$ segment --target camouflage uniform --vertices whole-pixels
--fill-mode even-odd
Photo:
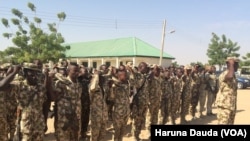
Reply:
[[[151,81],[150,83],[149,100],[149,112],[150,118],[148,126],[149,131],[150,129],[150,125],[154,125],[158,124],[158,115],[161,103],[161,81],[162,81],[160,77],[156,77],[154,76]]]
[[[47,100],[45,86],[39,83],[35,86],[32,86],[28,84],[27,80],[26,80],[18,82],[14,83],[13,91],[15,94],[17,99],[18,107],[21,110],[20,117],[21,118],[20,125],[21,136],[22,140],[29,141],[43,141],[44,137],[44,129],[45,127],[44,116],[42,113],[42,108],[43,102]]]
[[[80,83],[79,82],[73,83],[69,77],[62,77],[56,81],[55,86],[56,91],[59,93],[59,97],[56,99],[57,109],[57,113],[56,132],[57,140],[61,141],[63,140],[74,141],[78,140],[79,136],[80,121],[81,109],[81,100],[82,88]]]
[[[204,108],[205,105],[207,93],[206,88],[206,82],[207,84],[205,77],[205,73],[203,73],[199,75],[200,79],[199,95],[199,108],[200,108],[199,110],[200,116],[203,116],[202,112],[205,110],[205,106]]]
[[[80,133],[82,138],[86,138],[87,134],[88,126],[89,122],[90,110],[90,100],[88,86],[90,82],[89,78],[83,78],[80,82],[82,86],[81,104],[82,108],[81,115],[81,126]]]
[[[167,78],[163,79],[162,83],[161,84],[162,93],[161,98],[161,115],[162,119],[161,120],[161,124],[166,124],[168,121],[168,117],[170,116],[172,101],[171,101],[173,93],[173,85],[172,80],[173,80],[172,78],[166,79]]]
[[[198,74],[196,73],[194,73],[192,77],[191,88],[191,103],[190,112],[193,118],[195,118],[196,108],[198,104],[199,98],[199,93],[200,79]]]
[[[171,110],[170,108],[171,115],[170,113],[171,117],[171,120],[172,124],[175,124],[175,120],[177,119],[177,112],[179,111],[181,102],[181,96],[183,88],[183,81],[182,79],[177,77],[176,75],[174,78],[173,76],[173,92],[171,98]]]
[[[141,86],[142,86],[144,81],[145,81],[144,85],[140,91],[137,90],[137,94],[135,95],[137,98],[134,97],[133,100],[134,101],[133,104],[132,113],[134,121],[133,122],[133,130],[132,128],[133,135],[138,141],[139,137],[139,136],[143,126],[145,124],[147,111],[148,110],[149,98],[149,84],[148,75],[145,75],[140,73],[136,73],[135,76],[136,83],[135,84],[138,90]]]
[[[181,123],[185,123],[186,122],[186,118],[185,118],[188,113],[190,104],[191,96],[191,77],[189,76],[182,76],[187,78],[185,78],[186,80],[184,82],[182,94],[181,99]]]
[[[5,91],[0,91],[0,140],[3,141],[7,141],[8,139],[7,126],[8,128],[7,119],[7,113],[6,108],[5,95],[6,95]]]
[[[113,124],[115,132],[114,135],[114,141],[122,141],[125,131],[127,123],[129,118],[130,112],[130,101],[129,97],[130,91],[129,87],[130,87],[129,83],[125,84],[118,81],[114,81],[114,83],[112,87],[112,92],[114,95],[114,103],[113,118]]]
[[[218,124],[234,124],[235,117],[237,108],[237,81],[235,77],[232,80],[224,82],[226,74],[228,73],[228,71],[224,71],[219,77],[219,91],[217,96],[216,103],[218,110],[217,116],[218,122]]]
[[[11,89],[7,92],[6,93],[6,102],[7,108],[6,106],[7,110],[7,116],[8,128],[9,138],[11,141],[14,138],[14,134],[16,129],[16,124],[17,114],[16,116],[17,108],[17,101],[16,99],[15,94]]]
[[[206,81],[208,82],[207,85],[207,107],[206,105],[207,109],[207,115],[211,115],[212,113],[212,109],[213,99],[215,94],[216,86],[216,75],[214,73],[210,74],[211,73],[206,73]]]
[[[108,112],[106,100],[107,95],[105,95],[103,88],[99,86],[99,76],[96,74],[94,74],[89,86],[90,98],[90,111],[91,129],[91,141],[99,141],[103,140],[105,135],[106,135],[106,129],[108,118]]]

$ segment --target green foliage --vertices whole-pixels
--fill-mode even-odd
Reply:
[[[250,53],[247,53],[246,55],[242,57],[242,59],[240,63],[240,66],[250,66]]]
[[[34,4],[28,2],[28,8],[33,12],[35,16],[30,18],[26,17],[22,12],[17,9],[13,8],[11,11],[15,18],[10,19],[11,23],[15,26],[16,31],[11,33],[3,33],[3,36],[10,40],[11,37],[13,44],[14,42],[15,47],[9,47],[0,53],[0,57],[2,60],[7,57],[7,58],[11,58],[14,62],[20,63],[26,61],[24,62],[29,62],[35,59],[39,59],[45,63],[49,61],[58,61],[59,58],[65,58],[65,51],[70,48],[62,46],[65,40],[61,33],[58,32],[57,24],[53,23],[47,23],[49,31],[45,32],[40,25],[43,24],[42,19],[36,16],[36,8]],[[67,15],[63,12],[57,14],[58,18],[58,23],[65,20],[66,16]],[[10,28],[9,21],[8,19],[2,18],[2,23],[6,28]]]
[[[214,33],[212,33],[212,37],[211,42],[207,50],[207,56],[210,58],[209,63],[211,65],[219,65],[220,69],[222,68],[222,67],[225,63],[226,58],[230,56],[234,56],[238,57],[241,55],[236,52],[239,51],[240,47],[241,46],[238,46],[237,42],[233,42],[231,39],[227,39],[225,35],[221,35],[223,36],[221,38]]]

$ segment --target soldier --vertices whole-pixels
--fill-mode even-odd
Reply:
[[[170,111],[171,119],[172,124],[174,125],[177,123],[175,122],[177,118],[177,112],[179,111],[181,104],[181,96],[183,89],[183,84],[184,86],[182,78],[183,74],[181,68],[177,68],[175,72],[176,75],[172,78],[173,80],[172,79],[173,85],[173,92],[171,98],[171,104],[170,108],[171,107]]]
[[[114,141],[122,141],[125,131],[127,123],[129,118],[130,112],[130,101],[129,97],[130,93],[130,87],[126,70],[123,70],[119,69],[117,73],[117,79],[114,77],[112,78],[113,80],[112,90],[114,99],[114,107],[112,117],[113,115],[113,124],[115,132],[114,135]]]
[[[171,76],[171,72],[169,70],[165,70],[164,73],[164,79],[162,81],[161,86],[162,90],[161,101],[161,115],[162,117],[161,124],[166,124],[168,121],[168,119],[170,115],[171,107],[172,103],[171,103],[173,92],[173,84],[172,80],[173,80]],[[175,100],[174,102],[176,102]]]
[[[200,68],[199,73],[200,82],[199,93],[199,108],[200,108],[199,110],[200,118],[204,116],[203,113],[203,112],[205,109],[204,105],[205,107],[205,105],[207,93],[206,88],[207,83],[205,77],[206,72],[205,68],[201,67],[203,68]]]
[[[67,72],[68,76],[66,77],[61,76],[63,75],[55,75],[58,79],[55,84],[56,94],[55,98],[54,98],[57,104],[57,113],[56,131],[57,141],[65,141],[63,140],[75,141],[79,139],[79,129],[81,113],[81,99],[82,89],[81,85],[78,81],[79,66],[77,64],[73,63],[68,65]]]
[[[82,105],[81,118],[81,126],[80,131],[81,139],[86,140],[88,136],[87,135],[87,131],[89,122],[90,110],[90,100],[88,87],[92,76],[88,72],[87,68],[86,68],[83,66],[81,66],[80,69],[80,73],[78,79],[82,86],[81,104]]]
[[[0,77],[1,81],[0,79],[0,140],[3,141],[8,141],[8,134],[10,131],[9,129],[13,127],[13,126],[10,127],[10,120],[9,120],[8,116],[10,115],[8,109],[8,102],[6,100],[7,95],[10,94],[9,91],[9,83],[13,80],[15,76],[19,71],[20,67],[19,66],[15,66],[14,69],[14,71],[9,73],[10,74],[6,76],[3,74],[4,75]],[[11,68],[12,71],[13,69],[13,67],[9,67]],[[12,123],[13,123],[13,119],[11,122]],[[14,131],[15,130],[10,130],[12,131],[10,132]]]
[[[16,129],[16,124],[15,126],[16,119],[17,103],[16,96],[15,98],[15,93],[12,92],[10,88],[9,88],[5,90],[6,94],[5,101],[6,103],[7,117],[8,128],[9,140],[13,140],[15,131]],[[12,63],[6,63],[1,66],[2,72],[2,77],[7,77],[5,76],[9,75],[10,71],[12,71],[11,64]]]
[[[43,106],[44,100],[45,102],[47,98],[45,85],[38,82],[39,76],[37,75],[39,71],[41,71],[35,64],[31,63],[24,63],[23,70],[23,76],[24,80],[22,81],[13,81],[13,86],[12,90],[15,94],[17,99],[18,105],[17,121],[18,121],[16,133],[16,137],[20,140],[28,141],[29,140],[43,141],[44,137],[44,133],[45,125],[43,112]]]
[[[182,78],[184,82],[182,94],[181,99],[181,124],[183,124],[187,123],[186,119],[186,115],[188,114],[190,104],[191,96],[191,76],[190,76],[192,69],[190,65],[186,65],[188,66],[185,66],[184,70],[184,74]]]
[[[90,83],[89,87],[90,97],[90,106],[91,112],[90,110],[91,129],[91,141],[101,141],[103,140],[105,135],[106,135],[106,129],[108,118],[108,112],[106,100],[107,95],[106,94],[104,91],[104,87],[105,79],[102,75],[101,71],[96,71],[93,76]]]
[[[193,66],[193,69],[191,73],[191,80],[192,78],[191,82],[192,80],[191,85],[191,104],[190,111],[192,118],[193,119],[197,118],[195,116],[196,110],[198,103],[199,99],[199,95],[200,79],[198,74],[198,70],[200,66],[197,64]]]
[[[148,130],[150,130],[150,125],[154,125],[158,124],[158,115],[160,107],[161,95],[161,82],[162,80],[160,76],[160,69],[157,65],[153,65],[152,68],[152,77],[150,85],[149,98],[149,114],[150,118],[149,123]]]
[[[137,93],[134,95],[133,100],[133,106],[132,111],[133,119],[133,129],[132,131],[134,140],[140,140],[139,136],[141,132],[142,128],[145,123],[147,110],[148,110],[149,98],[149,73],[148,75],[149,69],[146,63],[144,62],[140,62],[138,68],[138,73],[135,74],[135,78],[136,82],[135,84],[137,88]]]
[[[206,74],[207,87],[206,89],[207,91],[207,114],[208,116],[215,115],[212,112],[213,99],[215,94],[216,94],[216,81],[215,68],[214,66],[210,66],[210,67],[207,73]]]
[[[238,59],[235,57],[228,57],[226,61],[227,66],[227,70],[224,71],[219,77],[219,91],[217,97],[216,103],[218,110],[217,116],[218,122],[218,124],[225,124],[229,125],[230,124],[234,124],[235,117],[237,108],[237,81],[235,76],[235,72],[237,71],[239,64],[239,59]]]

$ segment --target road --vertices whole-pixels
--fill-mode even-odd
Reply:
[[[247,89],[239,90],[238,91],[237,112],[236,114],[235,123],[236,124],[249,124],[250,126],[250,117],[249,119],[250,111],[250,88]],[[189,121],[188,125],[189,124],[203,125],[212,124],[217,124],[217,121],[216,116],[207,116],[206,117],[195,119],[197,120]],[[48,119],[48,128],[49,128],[46,134],[45,141],[56,141],[54,136],[53,119]],[[107,129],[107,134],[105,138],[106,141],[111,141],[112,139],[113,134],[114,132],[111,123],[109,123],[109,125]],[[131,129],[131,127],[129,124],[127,127],[127,132],[124,138],[124,141],[131,141],[132,138],[130,133]],[[148,137],[148,132],[145,131],[147,130],[142,130],[142,132],[140,136],[141,138],[142,139],[146,141],[147,135]],[[213,109],[214,114],[215,113],[217,113],[217,111],[215,107]],[[177,124],[179,123],[179,119],[177,119]],[[192,119],[189,117],[188,115],[188,119]]]

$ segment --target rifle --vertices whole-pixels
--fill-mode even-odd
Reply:
[[[147,79],[148,78],[144,78],[143,84],[140,86],[136,93],[133,97],[132,104],[132,108],[134,104],[135,105],[136,105],[138,110],[139,106],[139,93],[142,89],[143,88],[145,83]],[[138,113],[137,112],[137,114],[138,114]]]

